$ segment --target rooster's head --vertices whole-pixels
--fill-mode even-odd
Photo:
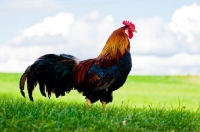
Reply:
[[[125,32],[128,36],[130,40],[133,36],[133,32],[137,33],[136,28],[135,30],[135,26],[132,22],[126,21],[124,21],[121,23],[125,25]]]

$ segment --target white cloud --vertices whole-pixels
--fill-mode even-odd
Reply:
[[[169,25],[170,29],[175,33],[178,34],[179,38],[182,36],[186,36],[186,38],[187,42],[191,43],[191,42],[195,41],[195,36],[198,35],[196,36],[200,37],[200,12],[200,6],[196,4],[193,4],[189,6],[183,6],[175,11],[175,12],[172,17],[172,21]],[[181,38],[184,38],[182,37]]]
[[[53,17],[44,18],[44,20],[24,30],[17,36],[14,39],[0,47],[0,71],[9,72],[23,72],[27,66],[31,64],[40,56],[44,54],[53,53],[58,54],[62,53],[71,54],[81,59],[93,58],[98,56],[110,34],[118,27],[115,24],[111,15],[100,18],[99,12],[95,11],[81,17],[76,17],[70,13],[59,13]],[[171,24],[163,22],[162,18],[157,17],[147,18],[140,18],[135,21],[136,28],[138,32],[131,40],[131,50],[133,62],[132,74],[188,74],[186,73],[194,74],[200,74],[200,51],[197,49],[200,48],[198,41],[198,31],[192,29],[187,29],[188,33],[191,33],[194,38],[193,41],[187,42],[184,38],[184,36],[188,37],[182,30],[181,21],[178,21],[180,16],[175,15],[177,11],[183,9],[181,8],[174,13]],[[193,27],[195,25],[192,21],[185,25]],[[168,25],[178,24],[173,28]]]
[[[163,22],[162,18],[158,17],[144,18],[137,19],[137,21],[135,22],[138,33],[134,35],[136,36],[131,41],[132,45],[132,49],[131,50],[133,54],[148,55],[170,56],[178,53],[183,52],[191,54],[199,54],[200,52],[200,47],[199,43],[200,39],[200,14],[195,12],[200,12],[200,6],[196,4],[192,4],[191,6],[184,6],[180,8],[175,11],[172,17],[172,22],[168,23]]]
[[[4,45],[0,47],[0,63],[3,63],[0,67],[0,71],[9,72],[20,71],[24,71],[27,66],[28,62],[30,66],[38,57],[44,54],[53,53],[58,54],[62,53],[66,53],[74,55],[82,59],[94,58],[98,55],[105,44],[106,40],[113,30],[115,26],[113,23],[113,19],[112,16],[107,16],[99,21],[99,15],[96,11],[84,16],[79,18],[75,18],[72,14],[68,13],[59,13],[55,16],[46,18],[41,22],[34,25],[24,30],[17,36],[12,40]],[[12,63],[15,64],[15,68],[11,68],[13,67]]]
[[[74,16],[70,13],[60,13],[53,17],[48,17],[43,20],[43,22],[36,24],[28,28],[23,31],[22,32],[19,36],[15,37],[12,42],[16,44],[20,43],[20,42],[26,38],[30,38],[35,36],[39,36],[42,37],[47,34],[52,36],[57,35],[67,36],[69,32],[69,28],[72,23],[74,23]]]
[[[54,35],[60,34],[64,36],[66,36],[68,33],[68,29],[70,25],[74,22],[74,18],[72,14],[66,13],[60,13],[58,14],[54,17],[53,18],[49,17],[44,19],[42,23],[37,24],[25,30],[24,33],[25,36],[30,37],[37,35],[40,36],[44,36],[45,34]]]
[[[176,39],[173,35],[173,33],[162,20],[161,18],[157,17],[153,17],[151,18],[142,18],[138,19],[135,23],[138,33],[132,38],[131,43],[132,49],[131,47],[131,52],[135,54],[143,54],[143,55],[147,54],[160,55],[164,56],[169,55],[176,53],[179,49],[179,44],[176,43]]]
[[[151,74],[155,75],[170,74],[193,74],[200,74],[200,54],[196,55],[192,55],[185,53],[179,53],[172,56],[167,57],[149,56],[132,56],[133,66],[132,70],[132,74]]]
[[[81,18],[78,18],[75,22],[70,28],[70,33],[67,37],[67,44],[65,45],[66,49],[65,52],[73,54],[82,59],[94,58],[95,57],[99,54],[105,44],[107,39],[109,36],[113,31],[116,28],[114,22],[113,24],[113,20],[112,16],[107,16],[100,20],[97,19],[99,18],[94,19],[90,17],[93,12],[92,13],[88,15]],[[89,53],[88,51],[89,49]]]

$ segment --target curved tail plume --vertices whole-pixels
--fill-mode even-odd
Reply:
[[[20,81],[19,85],[20,91],[23,97],[25,97],[24,88],[27,77],[27,73],[29,72],[30,68],[30,66],[29,66],[22,75],[20,79]]]
[[[73,78],[73,71],[76,66],[79,62],[79,60],[75,57],[70,55],[62,54],[58,55],[52,54],[47,54],[40,57],[31,65],[26,69],[22,76],[21,76],[19,85],[21,94],[25,97],[24,86],[25,86],[25,82],[27,82],[27,88],[29,97],[31,101],[33,101],[33,97],[32,95],[33,91],[37,84],[38,82],[39,86],[39,89],[42,95],[46,97],[46,93],[50,99],[51,93],[55,93],[56,98],[57,97],[66,95],[65,94],[65,92],[69,92],[73,89],[74,85]]]

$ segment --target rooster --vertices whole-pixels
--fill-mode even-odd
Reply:
[[[48,93],[48,97],[51,98],[51,93],[55,93],[55,97],[64,96],[65,92],[69,92],[74,89],[81,93],[86,97],[86,101],[88,106],[97,101],[100,100],[104,109],[106,109],[106,104],[113,101],[113,97],[112,92],[120,88],[124,84],[131,69],[132,65],[130,50],[130,43],[129,39],[133,38],[133,32],[137,32],[133,23],[128,21],[122,21],[124,26],[119,28],[112,33],[108,39],[103,49],[100,54],[97,58],[90,59],[81,61],[77,58],[73,56],[64,54],[58,55],[52,54],[48,54],[40,57],[31,65],[27,68],[21,77],[20,82],[20,87],[21,93],[25,98],[24,88],[25,82],[27,78],[27,87],[30,100],[33,101],[32,92],[37,83],[39,84],[40,91],[42,95],[46,97],[46,92]]]

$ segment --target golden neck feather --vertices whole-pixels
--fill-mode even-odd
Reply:
[[[117,60],[121,58],[121,56],[125,54],[126,52],[130,50],[130,43],[128,37],[125,32],[124,29],[125,28],[120,28],[116,30],[115,30],[108,39],[103,49],[98,57],[100,59],[105,58],[110,60],[116,58],[117,58]]]

